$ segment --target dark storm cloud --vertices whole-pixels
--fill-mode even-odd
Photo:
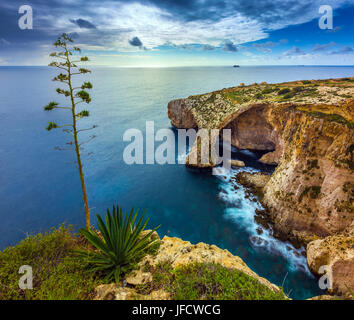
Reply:
[[[316,1],[298,0],[271,0],[267,1],[251,0],[204,0],[202,6],[200,0],[150,0],[145,2],[154,4],[167,10],[173,14],[174,18],[177,17],[186,21],[201,20],[205,20],[216,21],[222,18],[239,14],[249,18],[255,19],[261,23],[271,26],[305,18],[307,14],[311,14],[318,13],[319,4],[317,6]],[[333,0],[327,0],[329,5],[336,2]]]
[[[130,45],[133,46],[138,47],[142,47],[143,45],[143,44],[140,39],[136,36],[130,40],[129,41]]]
[[[233,52],[240,50],[239,44],[266,38],[270,31],[281,29],[287,26],[308,22],[319,17],[318,10],[321,0],[204,0],[61,0],[32,0],[28,3],[33,9],[33,30],[20,30],[18,26],[18,20],[20,16],[18,12],[19,7],[24,4],[22,0],[0,0],[0,38],[8,41],[9,45],[1,45],[2,53],[6,51],[20,52],[19,47],[25,51],[41,50],[52,42],[61,32],[78,33],[80,43],[89,47],[101,48],[105,50],[119,50],[125,45],[124,50],[145,48],[141,40],[137,41],[132,38],[137,34],[144,40],[144,44],[151,48],[156,47],[170,38],[172,42],[177,43],[178,47],[188,49],[190,44],[199,44],[203,50],[209,51],[220,42],[223,50]],[[335,9],[349,3],[350,0],[326,0],[326,4],[331,5]],[[149,13],[151,8],[151,22],[158,21],[159,25],[149,24],[149,17],[142,15],[141,11]],[[190,29],[182,29],[190,22],[194,22]],[[271,47],[257,47],[261,50],[269,51]],[[216,23],[220,23],[216,31],[211,27]],[[137,23],[141,17],[146,25]],[[234,33],[229,32],[234,29]]]
[[[166,11],[166,19],[188,21],[210,21],[211,23],[227,17],[233,17],[240,15],[249,19],[253,19],[264,26],[264,28],[274,28],[275,25],[300,23],[304,20],[309,21],[306,17],[316,11],[318,17],[318,1],[298,0],[269,0],[265,1],[251,0],[204,0],[201,4],[201,0],[117,0],[113,1],[103,0],[95,0],[87,1],[79,0],[75,1],[45,0],[32,0],[29,4],[33,7],[35,20],[34,25],[41,23],[41,27],[44,33],[53,30],[52,26],[49,26],[50,21],[40,18],[48,15],[52,15],[54,20],[64,14],[72,16],[76,14],[85,18],[80,18],[71,21],[81,28],[94,30],[97,24],[97,20],[93,23],[86,19],[88,17],[96,15],[99,17],[99,12],[95,13],[95,8],[103,7],[109,10],[109,8],[117,9],[124,4],[130,4],[139,3],[150,6],[153,5]],[[18,7],[23,4],[23,0],[2,0],[0,6],[0,26],[7,34],[16,27],[18,15]],[[328,4],[337,3],[333,0],[327,0]],[[5,19],[11,15],[11,23]],[[338,1],[339,4],[345,1],[343,0]]]
[[[96,29],[96,26],[90,22],[84,19],[78,18],[80,19],[73,20],[75,19],[71,19],[70,21],[75,24],[79,26],[81,28],[92,29]]]
[[[49,1],[43,0],[32,0],[30,4],[33,10],[33,30],[21,30],[18,25],[18,21],[21,16],[18,11],[23,2],[22,0],[0,0],[0,38],[5,39],[11,43],[8,50],[16,50],[21,47],[27,50],[39,49],[43,45],[51,44],[55,40],[57,36],[63,32],[70,34],[76,39],[80,38],[80,42],[90,45],[109,45],[122,34],[133,31],[131,28],[111,28],[108,30],[99,30],[95,24],[86,19],[81,18],[75,19],[69,19],[74,15],[78,16],[93,17],[92,22],[97,17],[92,7],[105,3],[96,0],[90,1],[76,0],[78,1],[65,1],[53,0]]]
[[[222,50],[224,51],[233,52],[238,52],[238,49],[236,45],[231,41],[226,41],[223,46]]]

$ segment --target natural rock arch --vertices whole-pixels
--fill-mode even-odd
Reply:
[[[267,114],[269,106],[265,104],[260,104],[258,105],[252,105],[233,114],[230,118],[223,122],[223,128],[227,129],[231,129],[231,144],[240,149],[245,149],[269,151],[269,153],[265,154],[261,159],[262,162],[272,164],[277,164],[282,154],[281,141],[277,132],[268,120]]]

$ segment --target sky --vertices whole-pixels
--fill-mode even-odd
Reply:
[[[71,35],[75,42],[90,59],[90,65],[125,67],[155,67],[249,65],[354,65],[354,0],[174,0],[34,0],[30,1],[16,0],[0,0],[0,66],[13,65],[46,65],[50,62],[49,53],[53,51],[52,44],[61,33],[65,32]],[[31,29],[20,29],[19,20],[25,13],[19,13],[19,8],[25,4],[32,8],[33,24]],[[320,28],[320,18],[329,11],[319,13],[321,5],[331,6],[333,14],[333,24],[331,29]],[[328,19],[324,22],[328,27]]]

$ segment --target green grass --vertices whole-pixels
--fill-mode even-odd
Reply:
[[[83,237],[72,234],[70,227],[63,226],[57,229],[54,228],[49,232],[28,237],[15,246],[4,249],[0,254],[0,300],[18,300],[22,299],[31,300],[78,300],[93,299],[96,287],[105,282],[100,277],[88,272],[88,266],[82,259],[78,259],[75,254],[76,250],[93,250]],[[160,289],[171,292],[171,299],[192,299],[263,300],[281,300],[286,299],[283,291],[275,292],[255,279],[240,271],[226,268],[219,264],[207,263],[194,263],[173,269],[170,263],[159,263],[156,267],[145,266],[153,275],[153,281],[138,287],[138,293],[147,294],[153,290]],[[19,288],[18,283],[21,276],[18,271],[22,265],[28,265],[32,267],[33,273],[33,290],[23,290]],[[159,241],[153,247],[149,248],[149,254],[155,254],[158,249]]]
[[[149,284],[145,285],[140,288],[143,294],[149,293],[153,290],[162,289],[170,292],[172,299],[177,300],[273,300],[283,300],[287,299],[282,290],[278,292],[274,292],[269,288],[261,283],[257,280],[238,270],[229,269],[219,264],[211,263],[193,263],[172,269],[171,265],[166,262],[158,264],[153,273],[153,281]]]
[[[69,299],[74,300],[89,299],[93,297],[95,287],[101,283],[100,279],[94,278],[92,274],[87,273],[87,266],[82,261],[73,258],[75,249],[87,249],[87,245],[78,237],[71,233],[71,228],[62,226],[49,232],[28,237],[15,246],[4,249],[0,254],[0,300],[27,299],[55,299],[60,300]],[[18,282],[22,275],[17,273],[21,265],[28,265],[32,267],[33,275],[33,290],[23,290],[19,289]]]
[[[347,120],[343,117],[341,115],[335,114],[328,114],[317,111],[315,112],[306,112],[310,115],[316,118],[322,118],[328,121],[331,121],[343,124],[347,126],[348,128],[353,129],[354,127],[354,123]]]
[[[288,88],[284,88],[278,91],[278,95],[281,95],[286,94],[291,92],[292,91]]]
[[[275,87],[268,87],[264,89],[261,93],[264,94],[269,94],[274,92],[275,91],[279,90],[279,88]]]
[[[250,95],[248,91],[246,90],[234,90],[236,91],[232,91],[222,92],[222,95],[226,98],[234,102],[235,100],[239,103],[246,103],[250,101]]]

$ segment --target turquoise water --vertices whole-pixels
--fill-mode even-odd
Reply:
[[[247,83],[266,81],[270,82],[350,76],[354,74],[354,67],[243,67],[239,68],[211,67],[207,68],[180,68],[150,69],[95,68],[89,78],[94,86],[90,107],[91,117],[83,121],[81,125],[97,124],[96,138],[86,145],[84,161],[88,194],[93,220],[96,213],[103,213],[105,209],[115,203],[125,207],[147,208],[152,226],[162,224],[158,234],[181,237],[193,243],[204,242],[224,248],[241,257],[258,274],[285,288],[292,298],[300,299],[320,294],[316,280],[307,270],[305,258],[289,245],[275,240],[266,230],[257,238],[256,225],[253,218],[255,209],[260,207],[258,203],[245,198],[242,187],[235,191],[230,181],[233,171],[223,177],[216,177],[206,173],[196,173],[186,169],[184,165],[125,165],[122,156],[126,143],[122,141],[123,132],[131,127],[145,131],[145,121],[154,121],[156,129],[170,127],[167,111],[167,103],[172,99],[237,85],[242,82]],[[49,132],[43,130],[49,120],[64,123],[71,116],[62,110],[49,113],[43,111],[42,106],[56,98],[55,83],[51,82],[53,70],[43,67],[2,67],[0,73],[0,248],[14,244],[28,234],[44,231],[65,221],[79,227],[84,225],[84,215],[79,178],[75,167],[73,151],[55,151],[54,146],[64,146],[71,138],[60,130]],[[246,151],[233,150],[246,162],[246,170],[273,169],[260,167],[256,159],[261,155]]]

